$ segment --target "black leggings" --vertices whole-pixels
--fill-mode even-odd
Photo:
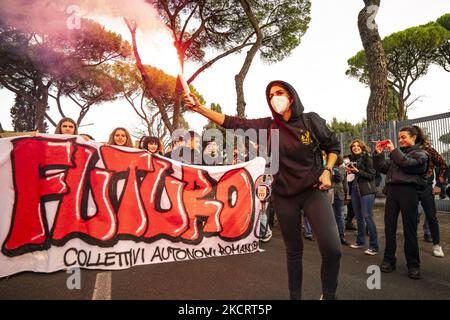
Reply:
[[[290,298],[293,299],[301,299],[302,283],[302,266],[303,244],[301,232],[301,211],[302,209],[309,222],[318,244],[322,259],[321,272],[321,276],[323,295],[324,299],[335,299],[340,266],[341,252],[341,247],[339,235],[332,207],[328,199],[326,191],[322,191],[315,189],[311,189],[292,197],[283,197],[274,193],[274,205],[284,241],[286,250]]]
[[[434,244],[439,244],[440,242],[439,225],[436,214],[437,210],[436,209],[434,196],[433,192],[433,188],[431,184],[427,184],[425,189],[419,196],[420,202],[422,206],[429,226],[432,239]]]

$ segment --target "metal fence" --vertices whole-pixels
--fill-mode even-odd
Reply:
[[[360,139],[364,141],[373,149],[375,141],[386,139],[391,139],[397,148],[398,142],[397,138],[398,132],[403,126],[416,125],[422,128],[427,135],[431,144],[444,158],[447,164],[450,164],[450,112],[430,116],[414,119],[410,119],[402,121],[391,121],[377,127],[370,132],[367,131],[367,128],[363,128],[359,133],[339,133],[338,137],[341,143],[341,149],[344,155],[350,153],[349,145],[355,139]],[[438,211],[450,212],[450,199],[446,198],[447,199],[435,199]]]

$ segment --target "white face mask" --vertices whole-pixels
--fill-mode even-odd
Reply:
[[[288,109],[290,105],[290,101],[288,97],[284,96],[273,96],[271,100],[271,105],[278,114],[282,114]]]

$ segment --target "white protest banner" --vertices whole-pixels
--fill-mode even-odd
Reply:
[[[138,265],[256,252],[260,248],[257,236],[260,205],[254,194],[254,182],[264,171],[265,161],[261,157],[249,162],[231,166],[189,166],[163,157],[155,156],[143,150],[104,145],[93,141],[86,142],[81,136],[49,135],[40,135],[35,137],[16,137],[0,139],[0,278],[23,271],[49,272],[76,267],[95,269],[123,269]]]

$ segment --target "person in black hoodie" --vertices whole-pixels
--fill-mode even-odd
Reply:
[[[388,273],[394,271],[396,267],[396,233],[398,216],[400,210],[402,216],[404,239],[404,250],[407,262],[408,272],[408,276],[413,279],[420,279],[420,263],[418,241],[417,236],[418,214],[418,207],[420,192],[424,191],[427,181],[426,175],[428,164],[428,154],[421,148],[424,140],[424,135],[421,129],[415,126],[408,126],[401,129],[398,135],[398,139],[400,148],[395,148],[391,141],[386,146],[381,142],[376,143],[375,154],[373,158],[375,169],[386,175],[386,195],[385,214],[384,219],[386,244],[383,261],[381,265],[381,271]],[[389,150],[389,159],[384,158],[383,150]]]
[[[279,170],[274,176],[274,180],[272,185],[274,206],[277,216],[286,248],[290,299],[301,299],[302,277],[302,261],[303,245],[301,233],[301,213],[302,209],[310,223],[316,238],[322,258],[321,274],[322,286],[322,294],[321,299],[336,299],[336,295],[341,255],[341,246],[337,227],[332,208],[327,196],[327,191],[331,186],[331,177],[334,164],[340,151],[340,144],[335,134],[329,130],[324,119],[315,113],[304,113],[304,108],[296,91],[291,85],[283,81],[274,81],[269,83],[266,89],[266,98],[273,117],[254,119],[250,120],[221,114],[204,107],[195,96],[191,95],[194,100],[195,105],[185,96],[185,105],[190,109],[201,114],[222,127],[229,129],[243,129],[270,130],[279,129],[279,150],[270,150],[279,153]],[[321,149],[328,154],[326,166],[322,162]]]

